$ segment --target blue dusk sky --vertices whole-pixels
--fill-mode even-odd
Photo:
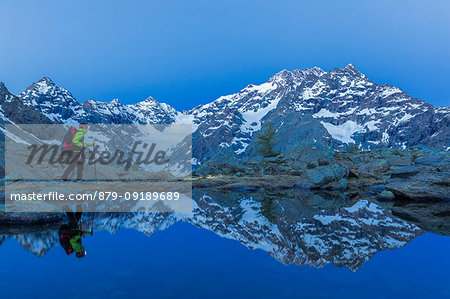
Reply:
[[[375,82],[396,85],[415,97],[439,106],[448,106],[450,101],[450,1],[421,0],[333,1],[233,1],[192,0],[176,1],[38,1],[2,0],[0,4],[0,27],[2,32],[0,42],[0,78],[13,93],[18,93],[43,76],[47,76],[73,93],[76,99],[82,102],[88,99],[109,100],[116,98],[125,103],[133,103],[152,96],[159,101],[168,103],[178,109],[189,109],[197,105],[209,102],[220,96],[236,92],[250,84],[261,84],[278,71],[317,66],[327,71],[351,63]]]

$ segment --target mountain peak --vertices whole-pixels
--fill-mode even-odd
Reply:
[[[302,75],[309,75],[320,76],[324,74],[326,72],[321,69],[322,68],[317,67],[314,67],[303,70],[297,70],[295,71],[300,71],[304,74]]]
[[[275,81],[280,79],[289,80],[287,79],[292,79],[292,72],[285,69],[282,70],[274,75],[268,80],[271,81]]]
[[[42,77],[42,78],[27,88],[30,89],[36,89],[43,93],[47,92],[51,89],[57,88],[58,86],[48,77]]]
[[[19,97],[24,97],[26,94],[31,92],[41,94],[45,94],[50,93],[54,90],[60,88],[48,77],[42,77],[42,78],[28,87]]]
[[[133,105],[146,106],[154,106],[159,105],[159,102],[154,99],[154,98],[150,96],[144,100],[139,102]]]
[[[302,69],[298,69],[290,71],[284,69],[281,71],[277,73],[269,79],[269,82],[280,80],[291,81],[298,81],[302,80],[307,76],[320,76],[324,74],[326,72],[321,69],[322,68],[316,67],[311,67],[313,68]]]
[[[359,74],[361,74],[361,72],[359,72],[359,70],[352,64],[348,64],[343,68],[346,70]]]
[[[4,99],[12,97],[12,95],[7,88],[3,82],[0,82],[0,98],[6,98]]]
[[[43,77],[36,83],[45,83],[49,85],[55,85],[55,83],[48,77]]]
[[[63,122],[72,123],[85,118],[85,114],[82,110],[82,105],[78,102],[75,99],[69,91],[57,85],[48,77],[43,77],[38,81],[29,86],[26,90],[19,94],[18,97],[25,105],[33,108],[46,116],[53,121],[59,123]]]
[[[150,96],[143,101],[141,102],[156,102],[156,100],[152,97]]]
[[[318,67],[313,67],[311,68],[301,69],[297,69],[290,71],[284,69],[272,76],[269,80],[269,82],[279,80],[291,81],[293,80],[297,81],[302,80],[307,76],[321,76],[327,72]],[[327,73],[332,73],[338,74],[345,73],[350,74],[356,76],[365,76],[360,72],[356,68],[353,64],[348,64],[343,68],[334,68]]]
[[[366,81],[371,82],[369,78],[362,73],[352,64],[347,64],[345,67],[341,68],[335,68],[331,70],[328,72],[331,76],[335,76],[342,77],[342,76],[346,77],[350,77],[362,79]]]
[[[114,99],[108,102],[106,101],[101,101],[95,100],[89,99],[91,100],[86,100],[83,104],[84,107],[89,109],[93,109],[101,107],[113,107],[122,106],[122,103],[118,100],[120,99]]]
[[[341,68],[335,68],[331,70],[330,69],[330,73],[341,74],[349,74],[356,75],[358,76],[363,74],[352,64],[347,64],[345,67]]]

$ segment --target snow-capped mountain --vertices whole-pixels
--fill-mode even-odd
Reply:
[[[174,108],[164,103],[159,103],[151,97],[150,97],[145,100],[131,105],[124,105],[117,99],[110,102],[103,102],[91,100],[84,102],[84,108],[92,123],[102,123],[127,124],[169,124],[173,123],[178,112]]]
[[[393,86],[373,83],[352,65],[348,65],[344,68],[339,68],[326,72],[318,68],[289,71],[283,70],[261,85],[249,85],[238,93],[222,97],[209,104],[197,107],[189,112],[198,128],[193,136],[193,150],[199,162],[208,160],[223,148],[231,148],[238,154],[251,153],[253,148],[253,136],[268,120],[276,126],[280,137],[277,143],[280,150],[286,152],[301,144],[321,144],[339,148],[346,144],[355,143],[363,148],[386,147],[404,147],[422,144],[444,148],[450,143],[450,108],[436,108],[425,102],[413,98],[398,88]]]
[[[53,122],[44,115],[38,111],[26,105],[16,96],[10,93],[4,84],[0,81],[0,119],[1,117],[0,127],[3,132],[4,124],[8,124],[21,123],[25,124],[30,123],[37,123],[48,124]]]
[[[308,204],[308,199],[303,200],[280,198],[272,202],[270,212],[264,211],[265,202],[261,198],[236,193],[231,195],[221,194],[197,194],[192,213],[109,213],[96,215],[93,225],[95,231],[107,231],[114,233],[122,229],[132,229],[142,232],[148,236],[159,230],[163,230],[178,222],[187,222],[193,225],[213,232],[222,237],[232,239],[237,241],[250,249],[259,249],[265,251],[277,260],[285,264],[306,265],[319,268],[329,263],[341,267],[347,267],[354,271],[379,251],[400,248],[424,232],[416,226],[393,216],[391,212],[367,200],[362,200],[348,207],[332,200],[336,207],[321,209]],[[11,236],[31,252],[41,256],[57,245],[58,235],[54,231]],[[91,223],[92,215],[85,214],[82,223]],[[317,204],[317,197],[313,203]]]
[[[75,100],[71,93],[65,89],[57,85],[47,77],[45,77],[29,86],[25,91],[18,95],[24,104],[40,112],[56,123],[78,123],[83,121],[96,124],[101,123],[124,124],[146,124],[163,123],[168,124],[173,123],[178,111],[164,103],[159,103],[151,97],[141,102],[129,105],[124,105],[117,99],[107,102],[88,100],[82,104]]]
[[[179,112],[167,104],[159,103],[151,97],[141,102],[125,105],[118,100],[107,102],[89,100],[80,105],[66,89],[58,86],[47,77],[33,84],[17,97],[24,105],[40,112],[36,117],[37,122],[42,121],[42,115],[56,123],[74,123],[82,121],[93,123],[126,123],[139,124],[162,123],[167,124],[193,122],[193,164],[201,164],[224,150],[231,151],[245,158],[251,157],[254,152],[254,136],[270,120],[278,130],[277,148],[286,153],[295,152],[297,147],[306,144],[320,144],[339,149],[350,143],[354,143],[364,149],[379,147],[407,147],[417,145],[427,145],[447,150],[450,143],[450,108],[446,107],[436,108],[426,102],[416,99],[394,86],[376,84],[350,64],[343,68],[337,68],[326,72],[317,67],[304,70],[282,71],[276,74],[263,84],[257,85],[249,85],[237,93],[219,98],[211,103],[196,107],[189,111]],[[22,122],[22,117],[14,117],[14,122]],[[6,116],[3,112],[2,117],[11,119],[12,115]],[[2,102],[7,102],[3,95]]]
[[[62,123],[60,122],[70,123],[79,122],[85,119],[87,115],[82,106],[79,102],[75,100],[71,93],[65,89],[56,85],[50,78],[45,77],[29,86],[25,91],[18,95],[24,104],[40,112],[56,123]]]

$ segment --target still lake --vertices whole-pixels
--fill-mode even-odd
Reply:
[[[448,215],[442,212],[427,222],[414,220],[410,216],[368,198],[328,198],[322,194],[263,194],[225,193],[207,190],[194,192],[194,210],[190,214],[169,213],[134,214],[130,213],[83,215],[80,224],[83,229],[94,233],[83,238],[82,243],[88,254],[84,258],[76,258],[74,254],[67,255],[60,243],[60,228],[56,226],[29,229],[3,228],[0,237],[0,286],[3,298],[35,297],[40,298],[126,298],[130,296],[161,298],[307,298],[315,297],[356,298],[450,298],[450,239],[448,235]]]

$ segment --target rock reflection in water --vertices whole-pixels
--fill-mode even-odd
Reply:
[[[194,190],[193,213],[97,213],[93,222],[94,231],[107,231],[114,233],[121,229],[134,229],[149,236],[158,230],[163,230],[178,222],[187,222],[215,233],[220,236],[238,241],[249,249],[262,249],[282,263],[287,264],[306,265],[319,268],[329,263],[339,267],[346,267],[354,271],[379,251],[402,247],[424,231],[415,225],[392,215],[391,211],[366,199],[350,200],[339,194],[314,193],[308,190],[296,190],[259,193],[225,192],[211,189]],[[42,231],[29,232],[25,229],[10,231],[3,228],[0,243],[6,238],[12,238],[18,241],[28,250],[39,256],[43,255],[58,244],[57,228],[52,228]],[[91,214],[85,212],[82,223],[90,223],[92,218]]]

